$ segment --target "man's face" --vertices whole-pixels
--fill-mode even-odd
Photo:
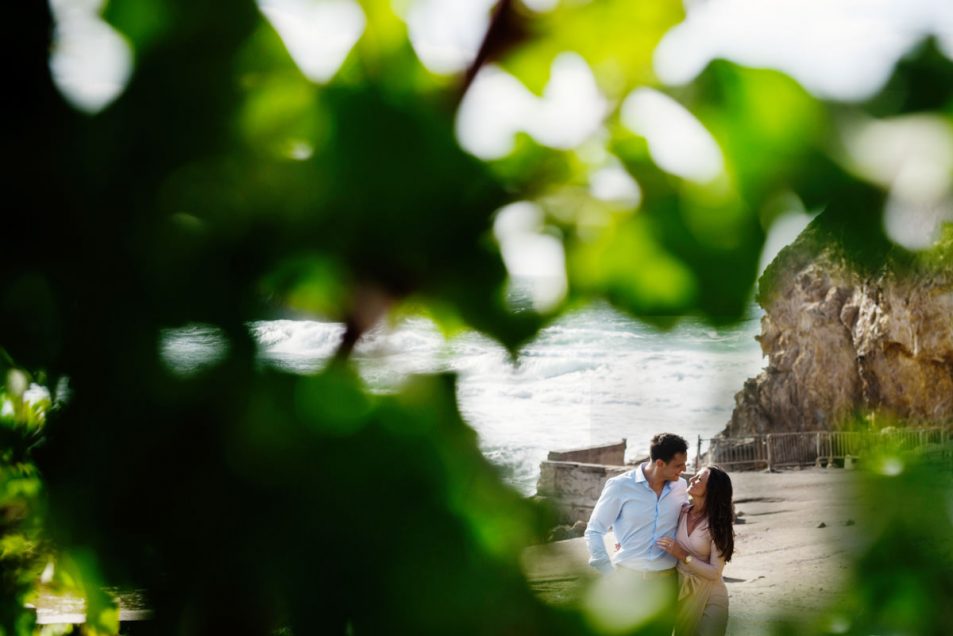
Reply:
[[[661,464],[661,460],[658,460],[661,465],[661,475],[665,481],[676,481],[686,469],[687,461],[687,453],[676,453],[670,462]]]

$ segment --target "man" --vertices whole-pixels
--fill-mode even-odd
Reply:
[[[660,633],[664,632],[677,598],[676,558],[658,546],[657,541],[664,537],[674,538],[682,505],[687,502],[687,485],[679,478],[686,468],[688,445],[681,436],[662,432],[651,439],[650,460],[628,472],[608,480],[592,513],[585,534],[590,556],[589,564],[604,574],[617,572],[620,580],[628,581],[640,598],[654,598],[654,607],[646,608],[645,615],[656,615],[661,621]],[[603,540],[610,528],[614,531],[618,548],[614,556],[610,557]]]

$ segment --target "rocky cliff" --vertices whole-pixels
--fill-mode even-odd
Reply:
[[[735,398],[736,406],[724,434],[731,437],[759,433],[839,429],[855,417],[875,414],[878,424],[901,422],[907,425],[935,425],[953,422],[953,271],[949,239],[929,252],[915,255],[884,245],[849,246],[819,216],[793,244],[783,250],[759,280],[759,302],[765,311],[759,340],[769,363],[757,378],[749,379]]]

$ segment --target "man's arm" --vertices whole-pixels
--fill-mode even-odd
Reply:
[[[606,484],[592,513],[585,532],[585,538],[590,556],[589,565],[604,574],[612,573],[613,568],[610,557],[605,548],[604,539],[605,535],[618,518],[622,503],[616,483],[610,480]]]

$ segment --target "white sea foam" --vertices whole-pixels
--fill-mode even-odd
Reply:
[[[164,330],[160,337],[160,357],[168,367],[183,375],[189,375],[221,360],[227,352],[228,343],[221,331],[212,325],[193,323],[180,328]]]
[[[309,321],[278,320],[253,322],[250,326],[253,335],[268,354],[286,353],[311,355],[317,357],[324,357],[333,353],[345,330],[343,324]]]

